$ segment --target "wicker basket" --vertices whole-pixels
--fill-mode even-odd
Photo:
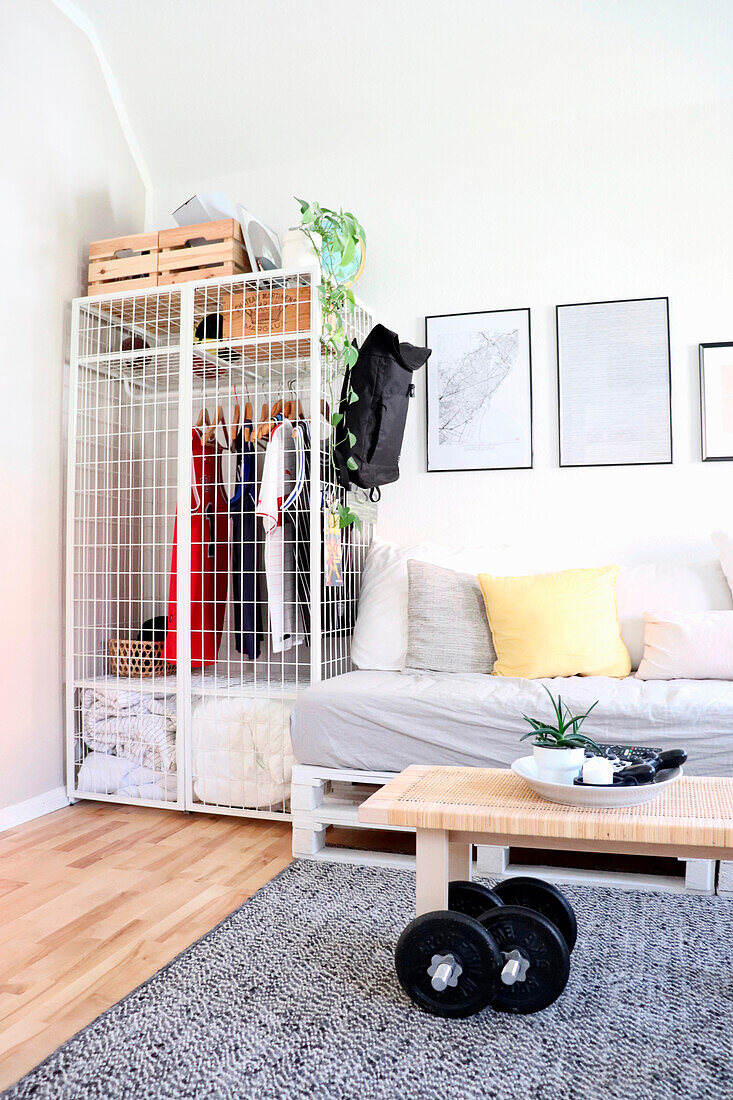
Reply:
[[[167,666],[163,658],[164,641],[139,641],[126,638],[112,638],[108,640],[109,671],[111,675],[123,677],[142,677],[165,676]]]

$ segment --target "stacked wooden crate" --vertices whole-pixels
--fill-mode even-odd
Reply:
[[[143,289],[158,286],[158,268],[159,236],[158,232],[137,234],[94,242],[90,245],[89,256],[88,289],[89,295],[113,293],[133,289]]]
[[[159,232],[158,286],[187,281],[245,273],[251,270],[243,240],[241,226],[233,218],[166,230]]]
[[[90,295],[114,293],[182,282],[246,273],[251,270],[244,245],[241,227],[233,218],[145,234],[138,234],[95,242],[90,246],[88,291]]]

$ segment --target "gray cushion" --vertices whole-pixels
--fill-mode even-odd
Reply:
[[[467,672],[491,673],[496,658],[482,594],[476,577],[412,559],[407,561],[408,579],[408,643],[406,668],[447,672]]]

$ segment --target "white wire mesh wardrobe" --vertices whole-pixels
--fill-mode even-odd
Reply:
[[[331,494],[348,499],[331,481],[328,445],[330,410],[338,402],[340,383],[322,357],[318,290],[310,270],[237,276],[74,300],[72,318],[67,503],[66,697],[68,790],[71,797],[248,816],[289,817],[291,755],[288,719],[298,691],[309,683],[350,670],[350,642],[364,557],[372,537],[374,512],[362,491],[348,494],[350,506],[363,516],[362,529],[350,527],[340,534],[341,584],[328,584],[324,570],[324,507]],[[368,311],[359,303],[347,323],[360,345],[372,325]],[[243,427],[247,402],[253,407],[252,430]],[[158,645],[155,650],[138,645],[141,633]],[[233,447],[231,438],[238,409],[240,424]]]

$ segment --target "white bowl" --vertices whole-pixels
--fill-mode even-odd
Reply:
[[[517,759],[511,766],[511,770],[527,782],[530,787],[539,795],[549,801],[563,805],[594,808],[621,808],[635,806],[652,801],[667,787],[678,779],[682,774],[682,768],[672,769],[663,781],[636,786],[593,786],[571,785],[548,782],[539,779],[536,762],[532,756]]]

